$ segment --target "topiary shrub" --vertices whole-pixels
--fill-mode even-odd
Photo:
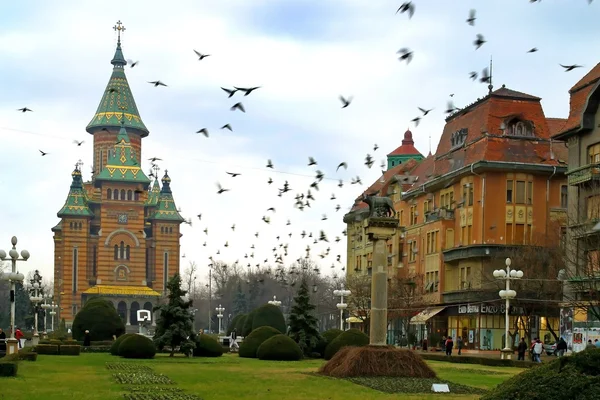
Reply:
[[[288,361],[297,361],[303,358],[302,351],[297,343],[287,335],[281,334],[277,334],[264,341],[259,347],[257,351],[257,357],[261,360]]]
[[[247,315],[244,321],[242,328],[241,335],[244,337],[248,336],[252,331],[252,325],[255,314],[256,313],[256,309],[254,309]]]
[[[321,333],[321,337],[317,344],[316,348],[314,349],[316,353],[318,353],[320,357],[324,357],[326,346],[344,331],[336,328],[333,328]]]
[[[562,357],[529,369],[503,382],[482,397],[481,400],[502,400],[506,399],[529,400],[547,399],[560,400],[588,400],[597,399],[600,392],[600,349],[590,349],[568,356]]]
[[[281,334],[281,332],[274,328],[269,326],[264,326],[252,331],[249,335],[245,337],[243,341],[240,345],[239,352],[239,357],[250,358],[256,358],[258,349],[263,342],[275,335]]]
[[[358,346],[356,347],[364,346],[369,344],[369,336],[357,329],[350,329],[340,334],[328,344],[326,347],[324,356],[325,360],[330,360],[342,347],[349,346]]]
[[[110,349],[110,353],[113,355],[118,356],[119,354],[119,347],[124,340],[129,337],[135,335],[134,333],[127,333],[120,336],[114,341],[113,341],[111,346]]]
[[[47,344],[49,345],[37,345],[36,347],[36,351],[38,354],[47,355],[58,355],[59,353],[59,346],[57,345]]]
[[[207,335],[202,334],[195,337],[195,342],[196,346],[193,351],[193,355],[196,357],[217,357],[222,356],[223,352],[223,348],[219,342],[215,339]]]
[[[81,346],[77,345],[62,345],[59,347],[59,351],[60,355],[66,355],[79,356],[80,352]]]
[[[226,334],[228,337],[235,328],[239,335],[239,331],[237,330],[237,326],[239,319],[245,315],[243,314],[238,314],[232,319],[231,320],[226,331]]]
[[[272,327],[282,333],[286,333],[286,326],[285,319],[282,312],[280,307],[270,304],[266,304],[257,308],[253,317],[252,324],[252,330],[256,329],[263,326],[268,326]]]
[[[0,361],[0,377],[13,377],[17,375],[18,366],[17,362],[12,362]]]
[[[72,330],[73,337],[77,340],[84,340],[85,329],[90,331],[91,340],[98,341],[112,339],[113,335],[119,336],[125,332],[125,325],[111,302],[101,299],[94,299],[88,301],[85,305],[76,315],[73,323]]]
[[[120,345],[118,352],[120,356],[126,358],[145,359],[149,359],[154,357],[156,353],[156,348],[154,342],[150,339],[144,336],[138,334],[134,334],[124,339]]]

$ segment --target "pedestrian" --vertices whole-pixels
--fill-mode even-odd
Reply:
[[[426,337],[424,340],[423,338],[422,345],[422,350],[426,352],[428,349],[428,341]]]
[[[22,344],[21,339],[22,339],[24,335],[20,329],[18,328],[16,328],[15,333],[15,337],[18,341],[18,347],[21,348],[22,348]]]
[[[453,340],[451,336],[448,336],[448,337],[445,343],[446,354],[447,356],[451,356],[452,355],[453,345],[454,345]]]
[[[528,347],[524,337],[523,337],[519,343],[518,348],[517,346],[518,356],[518,360],[522,360],[523,362],[525,359],[525,354],[527,350]]]
[[[586,350],[590,349],[594,349],[596,348],[594,344],[593,344],[591,340],[588,340],[587,345],[586,343],[586,348],[585,348]]]
[[[237,343],[237,334],[236,329],[234,329],[231,331],[230,338],[230,351],[232,352],[236,352],[238,349],[239,351],[239,346]]]
[[[534,362],[541,363],[541,359],[540,357],[543,351],[543,345],[539,338],[535,338],[532,347],[533,360]]]
[[[458,336],[457,339],[457,343],[458,355],[461,355],[462,350],[463,346],[463,342],[462,337]]]
[[[445,348],[447,337],[444,335],[442,338],[440,345],[441,345],[441,348],[444,353],[446,352],[446,348]]]
[[[85,330],[84,335],[83,346],[86,347],[90,347],[91,343],[91,338],[89,330]]]
[[[0,352],[6,352],[7,348],[6,345],[6,333],[0,327]]]
[[[594,344],[596,348],[600,348],[600,341],[597,339],[595,339],[595,343]]]
[[[556,345],[556,354],[558,357],[562,357],[566,351],[568,347],[566,342],[563,337],[560,337]]]

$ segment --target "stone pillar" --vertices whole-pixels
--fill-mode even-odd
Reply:
[[[9,355],[17,353],[19,348],[18,345],[18,340],[16,339],[8,338],[6,341],[7,350],[6,354]]]
[[[387,256],[387,248],[386,243],[395,233],[399,223],[397,219],[386,217],[371,217],[364,221],[364,227],[369,238],[373,243],[373,259],[371,285],[370,337],[370,345],[377,346],[383,346],[387,345],[387,295],[388,291]]]
[[[126,326],[130,326],[131,324],[130,318],[131,316],[131,305],[130,303],[126,303]]]

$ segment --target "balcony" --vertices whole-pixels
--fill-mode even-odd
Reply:
[[[447,209],[443,208],[430,212],[426,213],[425,216],[425,222],[431,222],[439,220],[453,220],[455,216],[455,214],[454,210]]]
[[[578,167],[571,170],[567,171],[568,181],[569,185],[578,185],[590,182],[596,181],[600,181],[600,164],[596,163]]]

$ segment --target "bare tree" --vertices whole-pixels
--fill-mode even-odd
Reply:
[[[401,329],[404,333],[409,344],[415,344],[416,337],[413,331],[414,326],[410,324],[410,319],[424,309],[423,286],[424,278],[423,274],[414,274],[406,277],[394,276],[388,280],[388,318],[400,320],[401,325]]]
[[[348,299],[348,310],[350,315],[359,319],[362,321],[366,332],[368,332],[370,323],[371,293],[371,277],[366,275],[354,275],[347,278],[345,287],[352,292]]]

